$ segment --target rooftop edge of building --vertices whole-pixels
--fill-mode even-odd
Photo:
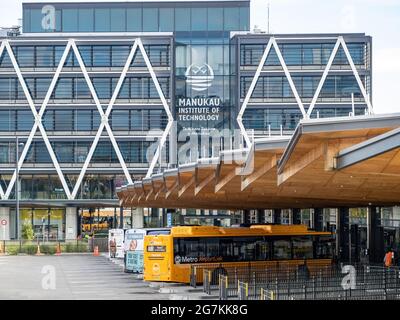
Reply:
[[[72,0],[66,0],[58,2],[51,0],[42,0],[38,1],[32,0],[23,0],[22,5],[31,5],[54,4],[60,5],[65,4],[87,4],[106,3],[114,5],[116,4],[139,3],[153,3],[157,2],[168,3],[194,3],[199,2],[203,3],[220,2],[241,2],[246,3],[244,2],[250,3],[250,0],[196,0],[194,1],[184,0],[129,0],[122,1],[100,0],[91,1],[85,0],[86,1]]]
[[[243,31],[233,31],[229,34],[231,39],[235,38],[244,37],[266,37],[285,38],[289,38],[287,39],[294,38],[310,38],[311,36],[317,38],[336,38],[340,36],[349,37],[366,37],[370,38],[372,37],[363,33],[307,33],[269,33],[265,32]]]

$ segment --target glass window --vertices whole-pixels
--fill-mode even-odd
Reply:
[[[94,30],[94,14],[93,9],[79,9],[78,13],[79,27],[79,32],[90,32]]]
[[[93,155],[92,162],[102,163],[107,163],[111,162],[111,157],[112,147],[110,142],[102,141],[100,142],[99,142]]]
[[[1,142],[0,145],[0,163],[10,163],[10,144],[7,142]]]
[[[322,54],[321,48],[321,44],[303,44],[303,64],[310,65],[321,65],[321,52]]]
[[[98,46],[93,46],[93,66],[96,67],[107,67],[111,66],[111,47],[109,46],[100,46],[96,45]]]
[[[240,17],[239,16],[239,8],[224,8],[224,30],[227,31],[239,30]]]
[[[37,46],[36,49],[36,66],[39,67],[53,67],[54,65],[54,47],[52,46]]]
[[[131,130],[140,131],[143,129],[143,119],[142,110],[131,110]]]
[[[91,93],[87,84],[85,78],[75,78],[74,81],[74,98],[77,99],[91,99],[92,97]]]
[[[112,129],[115,130],[129,130],[129,110],[114,110],[112,113]]]
[[[64,209],[51,209],[50,219],[50,223],[49,238],[55,240],[62,240],[64,237],[65,217],[65,213]],[[50,176],[51,186],[52,184],[51,195],[51,199],[61,199],[65,198],[65,194],[63,188],[59,184],[59,180],[57,176]]]
[[[64,46],[55,46],[54,49],[54,65],[57,66],[59,65],[61,58],[64,52],[66,47]],[[71,57],[71,54],[70,55]]]
[[[31,13],[30,18],[30,32],[42,32],[42,23],[41,25],[42,19],[42,14],[41,9],[30,9]]]
[[[266,79],[268,82],[268,91],[266,95],[264,95],[270,98],[278,98],[282,97],[282,89],[283,91],[282,84],[282,77],[265,77],[265,81]]]
[[[46,130],[50,131],[54,131],[54,110],[46,110],[43,116],[43,124]]]
[[[31,9],[25,8],[23,8],[23,30],[25,33],[32,32],[31,29]]]
[[[92,111],[90,110],[76,110],[75,115],[75,130],[80,131],[91,131],[92,129]]]
[[[29,131],[32,129],[33,125],[33,118],[32,111],[28,110],[17,110],[17,131]]]
[[[127,11],[127,31],[136,32],[141,32],[142,30],[142,9],[140,8],[128,8]]]
[[[162,110],[150,110],[149,119],[150,130],[151,129],[161,129],[162,127],[162,118],[163,114]]]
[[[34,146],[35,148],[35,161],[39,163],[50,163],[51,161],[51,159],[46,146],[44,142],[35,142]]]
[[[88,142],[79,142],[79,141],[76,143],[74,156],[76,164],[77,163],[84,163],[87,157],[89,151],[90,145]]]
[[[164,32],[169,32],[174,31],[174,9],[170,8],[160,8],[159,11],[159,31]]]
[[[365,44],[363,43],[348,43],[347,46],[351,57],[355,65],[363,65],[365,62]]]
[[[129,93],[130,85],[129,78],[125,78],[120,90],[118,97],[118,99],[129,99],[130,97],[130,91]],[[116,84],[118,80],[119,79],[114,78],[113,81]],[[115,88],[115,85],[114,86]]]
[[[86,67],[90,67],[93,65],[92,58],[92,46],[78,46],[78,49],[84,63]]]
[[[311,237],[305,237],[301,238],[292,238],[293,252],[293,259],[312,259],[313,257],[313,243]]]
[[[6,132],[11,130],[11,131],[15,129],[11,126],[11,118],[10,110],[0,110],[0,131],[6,131]],[[1,87],[1,82],[0,85]]]
[[[285,44],[283,47],[283,54],[284,60],[287,65],[301,65],[302,63],[302,54],[301,45],[293,44]]]
[[[156,8],[143,8],[143,30],[144,32],[149,31],[158,31],[158,9]]]
[[[111,79],[109,78],[92,78],[92,82],[94,86],[96,92],[99,99],[110,99],[111,97]]]
[[[210,31],[219,31],[223,30],[223,8],[208,8],[208,16],[207,23],[209,32]]]
[[[188,8],[175,8],[175,31],[190,31],[190,9]]]
[[[58,131],[72,131],[73,129],[73,110],[56,110],[55,117],[55,129]]]
[[[72,78],[60,78],[57,83],[56,86],[54,95],[55,99],[71,99],[73,98],[72,93]]]
[[[192,8],[191,11],[191,30],[194,31],[199,31],[206,30],[207,20],[207,8]]]
[[[321,61],[323,65],[326,65],[333,50],[334,46],[333,42],[332,44],[328,43],[330,44],[322,44],[322,48],[321,57],[322,61]]]
[[[249,8],[247,7],[240,7],[239,9],[240,21],[240,25],[239,29],[242,31],[246,31],[250,29],[250,24],[249,19],[250,15]]]
[[[110,16],[110,9],[96,8],[95,11],[95,31],[98,32],[110,32],[111,27]]]
[[[125,64],[129,55],[130,51],[130,47],[129,46],[125,46],[115,45],[117,46],[112,46],[112,66],[115,67],[121,67],[125,66]]]
[[[62,12],[62,26],[63,32],[76,32],[78,27],[78,10],[76,9],[63,9]]]
[[[276,260],[285,259],[291,259],[291,248],[290,241],[288,240],[275,240],[273,243],[273,259],[278,259]]]
[[[316,255],[315,258],[318,259],[328,259],[333,257],[334,246],[334,242],[332,238],[328,237],[319,237],[315,239],[315,251]]]
[[[69,142],[63,141],[61,142],[57,142],[53,143],[54,152],[55,152],[57,159],[60,163],[74,163],[74,159],[73,142]]]
[[[13,68],[13,66],[9,55],[7,51],[5,50],[4,49],[3,53],[0,58],[0,67],[3,68]]]
[[[110,13],[111,15],[111,32],[125,32],[126,30],[126,9],[114,8],[112,8]]]
[[[16,79],[12,78],[0,78],[0,99],[3,100],[12,100],[16,98],[15,96],[16,94]]]
[[[17,48],[17,62],[20,68],[21,67],[34,67],[35,58],[35,48],[32,46],[20,46],[18,47]]]

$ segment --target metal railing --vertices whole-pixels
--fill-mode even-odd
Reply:
[[[228,277],[224,275],[220,274],[219,277],[219,296],[220,300],[227,300],[228,298]]]
[[[277,275],[275,281],[264,283],[257,282],[247,283],[249,290],[246,299],[275,300],[390,300],[400,300],[400,272],[398,268],[370,267],[357,268],[353,280],[349,274],[343,273],[339,270],[335,270],[329,274],[315,274],[309,278],[299,277],[292,279],[279,279]],[[237,298],[242,299],[243,295],[239,292]],[[255,290],[251,290],[254,285]]]
[[[202,269],[203,279],[203,291],[208,294],[218,294],[221,300],[231,299],[252,300],[337,300],[386,299],[400,299],[400,269],[396,267],[387,268],[375,265],[358,265],[350,267],[352,271],[342,269],[338,266],[307,266],[303,265],[269,266],[259,266],[249,265],[240,267],[214,266],[207,269]]]

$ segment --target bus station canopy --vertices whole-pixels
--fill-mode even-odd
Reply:
[[[330,207],[391,206],[400,204],[400,113],[336,118],[326,118],[301,120],[292,136],[256,139],[250,148],[225,151],[220,152],[219,157],[202,159],[194,163],[184,164],[172,169],[167,169],[150,177],[118,189],[117,193],[122,206],[133,207],[216,209],[254,209]]]

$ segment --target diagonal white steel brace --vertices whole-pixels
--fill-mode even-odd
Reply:
[[[36,108],[26,84],[21,71],[8,41],[4,39],[6,48],[17,75],[20,84],[23,90],[35,119],[35,121],[19,159],[18,168],[21,169],[26,156],[38,128],[41,133],[42,137],[63,187],[68,199],[72,199],[69,188],[67,184],[57,159],[42,123],[42,117],[55,86],[70,49],[70,43],[68,43],[61,59],[58,67],[42,105],[39,114],[36,110]],[[8,199],[16,180],[16,170],[13,174],[4,198]]]
[[[319,96],[328,74],[332,66],[334,59],[335,58],[341,44],[346,56],[348,61],[362,93],[368,108],[369,113],[373,113],[373,109],[368,96],[360,78],[357,70],[355,66],[352,58],[349,52],[346,44],[342,36],[339,36],[336,42],[323,73],[312,100],[309,108],[307,114],[310,117],[313,110],[317,102]]]
[[[248,91],[243,102],[240,110],[237,117],[237,122],[248,147],[250,147],[252,143],[251,142],[249,137],[244,127],[242,120],[245,110],[252,95],[256,85],[259,77],[263,68],[273,43],[273,37],[271,37],[268,42],[256,71],[255,75],[253,78]]]
[[[273,45],[278,56],[278,58],[283,69],[290,86],[293,94],[294,94],[297,103],[302,113],[303,117],[303,118],[307,118],[307,115],[304,108],[303,104],[295,86],[289,71],[285,62],[282,55],[278,45],[275,39],[273,37]]]
[[[2,41],[0,47],[0,58],[1,58],[4,52],[5,46],[5,41]],[[3,201],[5,198],[5,196],[4,191],[0,183],[0,197]]]
[[[254,76],[251,83],[248,91],[243,102],[237,118],[237,122],[248,147],[251,149],[251,142],[246,130],[245,129],[243,123],[243,116],[256,85],[266,61],[272,47],[274,48],[279,60],[281,66],[289,83],[290,87],[298,105],[301,112],[304,118],[308,117],[307,116],[302,102],[291,76],[280,50],[275,38],[274,37],[270,37]]]
[[[360,89],[368,108],[368,113],[371,114],[373,113],[373,108],[368,95],[359,75],[359,74],[356,68],[353,60],[348,49],[343,37],[339,37],[339,38],[348,61],[350,65],[354,75],[356,79]]]
[[[108,122],[108,118],[112,110],[112,108],[117,98],[130,66],[137,48],[137,40],[135,40],[127,60],[112,97],[105,114],[99,100],[96,92],[83,61],[75,42],[73,42],[72,47],[81,69],[97,108],[101,118],[101,122],[84,164],[74,187],[72,194],[73,198],[75,198],[78,192],[83,179],[95,151],[104,129],[105,128],[121,165],[128,183],[129,184],[133,183],[132,179],[116,140]]]
[[[172,114],[159,83],[156,75],[146,52],[140,39],[137,39],[138,46],[141,52],[147,67],[157,91],[162,103],[168,118],[168,122],[166,127],[160,139],[159,145],[154,155],[150,165],[147,173],[146,178],[149,178],[153,172],[159,158],[161,159],[162,154],[161,153],[162,148],[165,144],[168,136],[173,125],[173,118]]]

